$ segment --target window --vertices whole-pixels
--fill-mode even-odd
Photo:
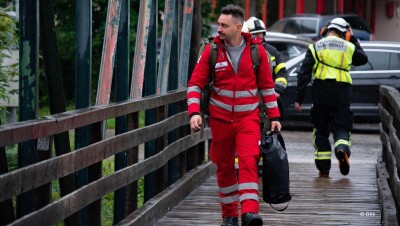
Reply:
[[[276,24],[270,28],[270,30],[292,34],[315,34],[317,29],[317,20],[311,19],[307,19],[291,18],[291,19],[281,23]]]
[[[287,61],[305,52],[308,48],[308,46],[298,44],[282,42],[278,42],[274,41],[270,42],[266,41],[271,45],[274,46],[280,53],[283,60],[283,61]]]
[[[400,70],[400,51],[396,52],[392,52],[391,55],[390,59],[389,70]]]
[[[286,26],[287,21],[285,20],[280,20],[282,21],[278,21],[272,25],[273,26],[268,29],[269,30],[277,32],[283,32]]]
[[[303,20],[302,23],[301,29],[301,33],[313,33],[311,34],[317,33],[316,28],[317,30],[317,20]]]
[[[382,50],[366,49],[364,49],[368,57],[368,63],[364,65],[360,66],[356,66],[355,65],[354,70],[360,71],[373,70],[389,70],[389,68],[391,53],[389,52],[382,52]]]

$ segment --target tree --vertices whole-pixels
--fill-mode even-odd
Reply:
[[[67,103],[70,104],[74,104],[75,82],[75,55],[76,47],[75,43],[76,9],[75,1],[67,0],[57,0],[52,2],[55,16],[56,31],[59,50],[61,67],[63,72],[63,82]],[[107,9],[109,0],[93,0],[92,3],[92,71],[92,97],[96,97],[96,91],[101,61],[105,28],[107,15]],[[136,30],[140,0],[133,0],[131,3],[130,26],[130,53],[134,53]],[[41,103],[46,104],[45,100],[41,100]],[[93,103],[96,98],[91,98]]]
[[[18,92],[18,90],[10,90],[10,82],[15,81],[18,74],[16,69],[18,65],[4,65],[5,59],[10,57],[11,52],[11,48],[15,47],[17,43],[18,38],[16,32],[17,28],[16,27],[16,19],[11,16],[7,13],[7,9],[0,7],[0,100],[9,101],[9,94],[14,94]],[[0,110],[4,107],[0,106]]]

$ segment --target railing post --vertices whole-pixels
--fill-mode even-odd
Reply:
[[[181,35],[180,46],[180,52],[178,72],[178,89],[182,89],[186,88],[187,84],[189,67],[189,63],[192,58],[190,54],[191,50],[188,46],[190,47],[191,43],[191,39],[193,27],[195,8],[194,7],[194,0],[185,0],[182,12],[183,15],[182,30],[180,34]],[[179,177],[185,174],[187,169],[186,155],[186,151],[179,155],[179,170],[178,175]],[[186,101],[182,101],[179,103],[178,110],[179,112],[187,110],[186,104],[187,105]],[[180,130],[179,137],[182,137],[188,134],[190,131],[187,126],[186,128]]]
[[[60,62],[54,23],[54,17],[52,0],[40,0],[40,33],[46,79],[46,83],[48,92],[50,109],[50,113],[53,114],[61,113],[66,111],[65,97],[64,92],[61,67]],[[69,132],[64,132],[59,134],[54,134],[55,151],[57,156],[67,153],[71,151],[70,147]],[[75,191],[75,179],[73,174],[72,174],[59,179],[61,197]],[[78,214],[73,214],[65,220],[65,225],[78,225]],[[47,159],[51,157],[51,146],[45,151],[40,151],[38,157],[41,157],[38,161]],[[44,194],[45,200],[42,205],[48,203],[50,197],[47,190],[51,188],[51,182],[46,190],[44,188]]]
[[[155,83],[156,67],[157,69],[156,58],[156,51],[157,47],[156,38],[157,28],[156,30],[157,18],[157,1],[153,0],[140,1],[139,18],[137,28],[137,32],[135,52],[132,73],[131,94],[131,98],[139,98],[143,96],[143,85],[150,86]],[[136,181],[128,186],[128,193],[127,197],[128,201],[127,206],[127,215],[137,209],[138,201],[138,182]],[[128,151],[128,166],[138,162],[138,146]],[[138,128],[139,118],[138,112],[130,115],[128,120],[129,130]],[[144,95],[154,94],[155,88],[150,88],[144,91]],[[145,150],[145,159],[148,147],[146,145]],[[151,118],[145,115],[145,119],[146,121]],[[146,189],[144,195],[144,199],[146,202]],[[153,183],[150,187],[154,187],[154,180]],[[145,178],[145,188],[146,186],[146,176]],[[151,119],[155,120],[154,117]]]
[[[75,82],[75,90],[76,94],[75,105],[75,109],[80,109],[90,107],[91,99],[91,84],[92,62],[92,0],[76,0],[76,23],[75,27],[76,33]],[[89,145],[90,129],[88,125],[75,129],[75,150],[82,148]],[[88,168],[84,168],[75,173],[76,179],[76,187],[80,188],[88,183]],[[83,226],[88,224],[88,208],[86,207],[79,210],[79,225]]]
[[[19,99],[20,108],[19,113],[19,120],[23,121],[37,118],[38,92],[38,87],[39,47],[39,1],[24,0],[20,0],[19,5],[20,9],[19,28],[20,33],[19,44],[19,54],[20,58],[19,67]],[[36,140],[31,140],[19,144],[18,151],[18,167],[21,168],[32,164],[36,162]],[[19,218],[34,211],[34,190],[22,194],[17,197],[17,217]]]
[[[121,0],[121,14],[118,38],[117,44],[117,48],[115,66],[115,71],[116,75],[115,80],[115,86],[116,100],[117,102],[129,99],[128,98],[129,82],[129,28],[130,0]],[[114,218],[113,222],[116,224],[126,217],[126,200],[127,186],[119,189],[114,192]],[[115,171],[125,168],[127,165],[127,152],[123,151],[115,155]],[[127,116],[123,116],[116,118],[116,123],[115,134],[121,134],[128,131],[127,122]]]
[[[188,73],[188,80],[189,80],[196,64],[200,44],[201,30],[201,1],[194,1],[193,12],[193,16],[192,29],[190,45],[190,55]],[[186,162],[186,172],[192,169],[203,162],[205,154],[205,142],[202,142],[197,145],[191,148],[187,151]]]
[[[178,33],[178,16],[181,11],[177,0],[173,6],[175,9],[173,15],[173,21],[171,45],[170,61],[168,77],[168,86],[167,90],[169,91],[177,89],[178,85],[178,76],[179,78],[178,69],[178,64],[179,52],[178,50],[180,46],[179,43],[180,39]],[[168,161],[168,169],[167,186],[169,186],[175,182],[178,178],[178,169],[179,167],[178,156],[177,156]],[[167,116],[171,116],[177,114],[178,110],[177,103],[169,104]],[[178,139],[178,135],[176,130],[168,133],[168,144],[173,142]]]
[[[110,0],[108,3],[105,31],[99,77],[96,100],[96,105],[105,105],[109,103],[111,91],[112,77],[113,76],[114,60],[118,35],[120,15],[121,5],[121,0]],[[90,217],[88,223],[91,225],[101,225],[101,198],[89,205]],[[97,142],[104,138],[106,131],[105,120],[100,127],[98,123],[91,125],[91,143]],[[92,182],[102,177],[102,161],[89,166],[89,182]]]
[[[156,93],[156,86],[157,64],[157,48],[158,10],[158,3],[156,0],[152,0],[149,25],[149,29],[147,50],[145,68],[144,81],[144,91],[143,96],[152,95]],[[154,172],[149,174],[144,177],[144,203],[151,198],[156,194],[156,175]],[[145,110],[145,125],[147,126],[156,123],[156,113],[155,109]],[[147,158],[153,156],[156,152],[155,141],[145,142],[145,150],[144,157]]]
[[[166,0],[165,3],[164,17],[163,24],[163,35],[161,45],[160,59],[158,75],[157,80],[157,94],[166,94],[169,88],[174,86],[174,84],[169,84],[173,82],[173,79],[171,75],[171,71],[175,72],[174,77],[176,77],[177,72],[175,69],[177,61],[176,56],[171,53],[174,51],[173,46],[175,42],[174,37],[176,37],[177,29],[177,13],[178,9],[177,4],[177,0]],[[163,138],[166,143],[162,144],[162,138],[158,139],[158,145],[157,149],[161,150],[168,141],[168,137]],[[168,110],[164,111],[164,109],[160,109],[159,112],[163,115],[158,115],[157,118],[162,119],[167,116],[164,113],[168,114]],[[176,159],[171,161],[167,166],[175,167],[174,161],[178,161]],[[158,183],[162,183],[159,180],[162,180],[162,175],[158,175]],[[161,170],[160,168],[159,173],[162,174]],[[171,176],[173,173],[171,170]],[[177,48],[177,46],[174,47]]]

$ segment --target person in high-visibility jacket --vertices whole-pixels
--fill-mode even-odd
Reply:
[[[212,140],[210,154],[211,161],[217,165],[217,177],[219,201],[222,208],[222,226],[238,226],[239,206],[240,202],[242,226],[262,225],[263,221],[259,213],[259,191],[257,166],[260,156],[259,143],[260,139],[259,110],[259,101],[258,90],[261,94],[263,103],[266,107],[266,114],[271,118],[271,130],[281,130],[281,125],[279,121],[280,115],[276,100],[273,82],[267,55],[259,39],[252,39],[250,34],[241,32],[244,20],[244,11],[240,6],[229,5],[222,8],[218,23],[218,35],[213,41],[217,46],[217,62],[214,69],[215,73],[213,85],[211,91],[209,109],[210,116],[209,123],[212,135]],[[188,83],[187,95],[188,111],[191,129],[195,131],[200,130],[203,122],[200,110],[201,93],[209,79],[211,49],[209,45],[204,48]],[[258,48],[260,63],[257,74],[265,76],[257,76],[252,60],[251,49],[252,45]],[[235,150],[238,155],[240,172],[238,179],[235,170]]]
[[[327,27],[327,36],[313,44],[310,45],[298,74],[297,89],[295,107],[295,111],[301,111],[301,105],[304,101],[306,85],[313,79],[312,88],[312,100],[313,104],[311,109],[310,116],[311,122],[314,127],[313,132],[314,136],[315,158],[315,163],[321,177],[329,177],[329,173],[331,166],[331,146],[329,140],[329,133],[333,133],[335,155],[339,162],[339,168],[342,175],[348,175],[350,168],[349,158],[351,153],[350,149],[351,143],[351,132],[353,125],[353,114],[350,108],[352,79],[349,72],[351,65],[359,66],[368,62],[368,58],[355,37],[349,24],[343,18],[336,18],[331,21]]]
[[[269,54],[270,64],[272,68],[272,72],[275,85],[275,89],[277,98],[279,98],[286,88],[287,84],[287,79],[288,75],[285,62],[279,51],[273,46],[269,44],[265,36],[266,34],[266,29],[265,25],[263,21],[255,17],[250,17],[246,22],[248,29],[249,33],[253,35],[253,37],[260,37],[263,41],[263,45],[266,50]],[[281,113],[282,113],[282,109],[279,105]]]

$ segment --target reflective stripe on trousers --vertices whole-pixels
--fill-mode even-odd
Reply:
[[[232,122],[227,122],[210,117],[210,126],[213,137],[211,145],[210,156],[211,161],[217,165],[217,179],[219,190],[219,194],[222,210],[222,216],[238,216],[238,206],[240,201],[242,212],[253,212],[258,213],[259,208],[258,199],[258,171],[257,164],[259,160],[259,150],[258,143],[260,139],[259,115],[254,113],[240,120]],[[237,179],[235,167],[235,150],[238,154],[240,173]],[[235,186],[239,182],[237,187]]]

